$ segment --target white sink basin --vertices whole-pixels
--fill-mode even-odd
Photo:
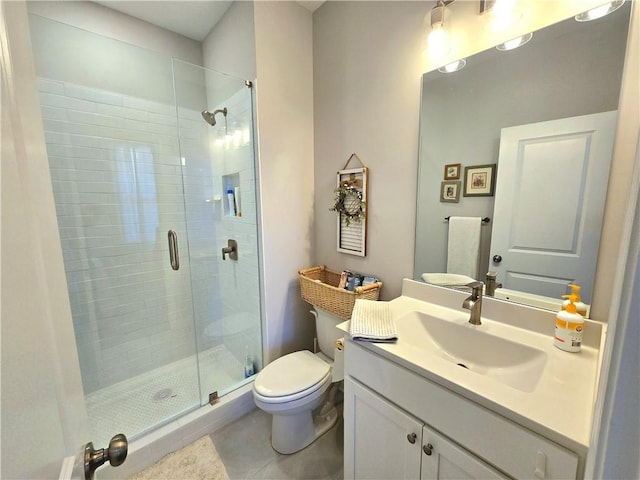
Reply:
[[[487,326],[475,326],[465,322],[447,320],[417,311],[411,311],[398,318],[396,322],[399,338],[415,347],[431,353],[478,374],[485,375],[513,388],[526,392],[533,391],[541,377],[548,356],[544,351],[487,332]]]

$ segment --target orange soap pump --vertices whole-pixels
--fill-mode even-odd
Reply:
[[[572,290],[572,294],[575,295],[574,304],[576,308],[576,312],[586,318],[587,314],[588,306],[584,303],[581,300],[579,292],[580,290],[580,286],[576,284],[567,284]],[[565,300],[563,303],[563,309],[566,309],[566,306],[569,304],[570,300]]]
[[[584,319],[581,315],[577,313],[575,304],[576,296],[574,293],[569,295],[563,295],[563,298],[568,298],[569,302],[564,310],[560,310],[557,314],[556,319],[554,345],[560,349],[565,351],[575,353],[580,352],[584,327]]]

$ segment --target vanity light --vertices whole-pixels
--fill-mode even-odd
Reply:
[[[442,73],[450,73],[458,71],[465,67],[466,63],[466,59],[461,59],[448,64],[442,67],[438,68],[438,71]]]
[[[512,50],[516,48],[520,47],[527,43],[531,40],[533,35],[532,32],[524,35],[507,41],[501,44],[495,46],[497,50],[503,51]]]
[[[505,30],[511,25],[517,23],[520,19],[522,15],[520,11],[516,7],[516,0],[496,0],[490,8],[489,22],[485,28],[492,32],[499,32]]]
[[[433,56],[438,57],[448,53],[450,48],[447,36],[447,33],[444,28],[445,19],[449,15],[446,7],[452,0],[447,1],[439,0],[430,13],[430,25],[432,30],[428,37],[428,43],[429,51]]]
[[[615,0],[617,1],[612,1],[600,6],[591,9],[585,12],[579,14],[575,16],[575,20],[579,22],[583,22],[590,21],[600,18],[609,14],[621,7],[624,4],[624,0]]]

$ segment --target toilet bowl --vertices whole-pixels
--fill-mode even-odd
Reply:
[[[333,401],[338,384],[334,382],[334,377],[341,378],[333,369],[334,344],[340,334],[336,327],[342,320],[316,308],[314,312],[317,324],[319,342],[322,350],[331,350],[328,356],[322,351],[315,354],[307,350],[290,353],[273,361],[257,374],[254,380],[253,391],[254,400],[258,408],[272,415],[272,430],[271,439],[273,448],[280,453],[289,454],[297,452],[310,444],[327,431],[337,422],[338,414]],[[328,342],[330,336],[334,341]]]

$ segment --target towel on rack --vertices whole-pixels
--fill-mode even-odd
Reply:
[[[449,220],[448,251],[447,264],[447,273],[451,273],[469,276],[474,279],[477,279],[482,219],[479,217],[458,217],[452,216]]]
[[[374,342],[381,342],[388,343],[397,341],[397,335],[394,323],[391,314],[390,306],[388,302],[367,300],[363,299],[356,299],[352,313],[349,330],[352,339]]]

